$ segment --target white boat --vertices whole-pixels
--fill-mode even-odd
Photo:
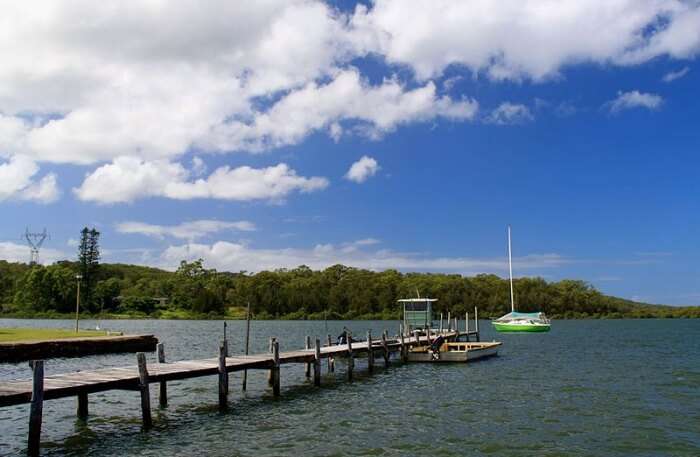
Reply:
[[[503,343],[499,342],[449,342],[445,341],[437,348],[433,345],[414,346],[410,348],[407,354],[407,361],[412,362],[447,363],[465,363],[488,357],[496,356],[498,352],[498,347]]]

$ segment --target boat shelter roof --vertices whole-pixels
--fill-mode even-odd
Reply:
[[[396,301],[398,302],[434,302],[439,300],[435,298],[413,298],[411,299],[400,299]]]

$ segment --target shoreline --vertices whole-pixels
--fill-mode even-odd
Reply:
[[[160,316],[123,314],[117,315],[112,314],[100,316],[82,316],[80,320],[184,320],[207,321],[212,320],[245,321],[245,317],[226,315],[187,315],[181,314]],[[328,319],[312,317],[286,316],[272,317],[271,315],[259,318],[252,317],[250,321],[362,321],[383,320],[388,321],[401,319],[396,317],[382,316],[334,316]],[[572,317],[556,316],[549,317],[553,320],[644,320],[657,319],[661,320],[672,319],[700,319],[700,317],[692,316],[597,316],[588,315]],[[74,320],[74,314],[57,314],[53,314],[28,316],[20,314],[0,315],[0,319],[35,320]],[[489,321],[501,316],[494,317],[482,317],[479,319]]]

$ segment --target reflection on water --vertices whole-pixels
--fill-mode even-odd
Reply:
[[[282,399],[273,399],[263,371],[249,372],[248,392],[240,392],[241,373],[231,374],[230,412],[222,414],[217,409],[217,376],[169,383],[169,407],[159,411],[152,388],[155,428],[147,433],[141,432],[139,398],[137,392],[113,391],[90,395],[90,417],[86,424],[75,419],[75,398],[45,401],[42,448],[45,455],[212,455],[216,456],[339,455],[573,455],[700,455],[700,321],[685,320],[556,321],[548,334],[517,335],[493,333],[487,321],[480,323],[484,339],[500,338],[504,342],[498,358],[468,365],[394,365],[385,370],[380,363],[371,377],[364,371],[365,361],[357,361],[358,372],[352,384],[345,381],[345,365],[339,360],[335,374],[327,374],[323,364],[323,388],[317,389],[305,379],[302,365],[282,366]],[[152,333],[165,343],[167,360],[216,357],[223,330],[222,321],[142,321],[101,321],[104,328],[135,333]],[[358,336],[370,329],[376,335],[386,328],[393,334],[399,328],[397,322],[304,322],[254,321],[251,326],[251,352],[266,352],[269,336],[279,337],[282,351],[303,347],[305,336],[337,336],[345,324]],[[29,405],[0,409],[0,455],[24,455]],[[109,366],[134,365],[135,355],[125,354],[46,361],[47,374]],[[231,352],[243,352],[244,322],[228,322]],[[27,378],[30,374],[26,363],[0,365],[0,379]],[[0,326],[71,326],[70,321],[0,320]],[[84,321],[86,329],[96,323]]]

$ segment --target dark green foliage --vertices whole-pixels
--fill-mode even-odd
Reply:
[[[81,232],[78,257],[79,267],[79,273],[82,277],[81,282],[81,305],[83,309],[89,312],[94,312],[100,308],[96,303],[94,291],[97,281],[100,254],[99,251],[99,239],[100,233],[95,228],[89,229],[86,226]]]
[[[435,308],[436,312],[449,312],[461,318],[477,306],[481,317],[497,317],[510,310],[508,280],[489,274],[468,277],[452,274],[401,273],[395,270],[376,272],[337,265],[316,272],[305,266],[253,274],[220,272],[205,268],[201,259],[193,262],[182,262],[175,273],[148,267],[118,264],[101,264],[98,271],[93,271],[94,285],[89,313],[116,314],[136,316],[205,317],[224,316],[227,312],[241,315],[249,301],[255,318],[316,319],[365,318],[397,319],[401,313],[396,299],[416,296],[417,291],[424,297],[438,298]],[[515,280],[516,307],[520,312],[542,310],[553,318],[686,317],[700,317],[700,307],[671,307],[643,304],[604,295],[583,281],[567,280],[548,282],[541,278],[520,278]],[[82,263],[62,261],[50,266],[34,266],[0,261],[0,297],[3,313],[29,316],[71,312],[75,305],[76,284],[75,276],[82,268]]]

